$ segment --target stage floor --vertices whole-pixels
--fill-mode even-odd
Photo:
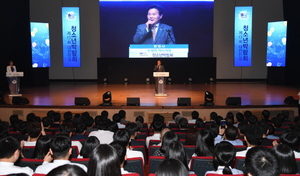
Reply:
[[[177,97],[190,97],[191,99],[192,105],[199,105],[204,103],[204,91],[211,91],[214,95],[214,101],[215,105],[224,106],[227,97],[241,97],[242,101],[242,105],[284,105],[284,99],[288,96],[297,95],[300,89],[295,87],[280,86],[274,85],[269,85],[262,82],[249,82],[245,83],[231,82],[218,82],[215,84],[175,84],[167,85],[165,90],[168,96],[166,97],[155,97],[154,85],[138,84],[131,84],[127,85],[121,84],[111,84],[105,85],[94,82],[50,82],[50,85],[45,87],[39,87],[21,88],[22,96],[28,98],[30,105],[57,106],[67,106],[74,105],[74,97],[87,97],[91,102],[91,106],[95,106],[102,103],[102,95],[107,91],[111,91],[112,95],[112,104],[118,106],[126,105],[126,101],[127,97],[139,97],[140,99],[141,106],[177,106]],[[4,100],[8,103],[12,103],[12,97],[6,95]]]

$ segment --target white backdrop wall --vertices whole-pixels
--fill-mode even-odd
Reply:
[[[215,0],[214,11],[214,37],[213,56],[217,58],[217,79],[266,79],[267,73],[267,69],[265,66],[266,44],[266,38],[267,22],[283,20],[283,13],[282,0]],[[50,27],[51,61],[52,66],[49,70],[49,79],[97,79],[97,57],[100,57],[100,30],[99,7],[99,0],[30,0],[30,19],[34,22],[48,22]],[[80,7],[81,21],[81,61],[82,67],[78,68],[64,68],[62,61],[61,7],[76,6]],[[252,67],[233,67],[233,43],[234,21],[234,6],[245,6],[253,5],[253,34]]]

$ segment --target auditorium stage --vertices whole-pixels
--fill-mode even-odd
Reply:
[[[10,108],[19,109],[30,108],[31,110],[25,112],[37,112],[37,109],[44,109],[44,111],[51,109],[57,109],[61,111],[65,111],[69,109],[80,112],[86,109],[94,109],[93,111],[97,110],[94,115],[96,115],[104,109],[110,109],[112,113],[120,109],[142,109],[156,109],[151,112],[160,112],[160,109],[169,109],[168,113],[171,113],[175,109],[195,109],[244,108],[250,108],[285,107],[284,100],[287,96],[297,95],[300,89],[295,87],[291,87],[274,85],[269,85],[264,82],[218,82],[214,84],[176,84],[166,85],[166,89],[167,97],[155,97],[154,85],[140,84],[130,84],[126,85],[122,84],[111,84],[105,85],[94,82],[59,82],[50,82],[50,85],[45,87],[29,87],[25,88],[21,87],[22,96],[27,98],[31,104],[23,106],[10,105],[0,106],[3,108]],[[198,106],[204,103],[204,91],[209,91],[213,93],[215,106],[211,107]],[[102,95],[107,91],[111,91],[112,95],[112,102],[113,106],[109,107],[97,106],[102,103]],[[228,107],[225,103],[227,97],[241,97],[242,102],[242,106],[238,107]],[[87,97],[91,102],[91,106],[82,107],[74,106],[74,97]],[[191,97],[191,107],[177,107],[177,97]],[[127,97],[140,97],[140,107],[126,107],[126,101]],[[5,94],[5,102],[12,104],[12,98]],[[11,113],[16,113],[16,111],[10,112],[7,115]],[[138,114],[133,112],[133,116]],[[209,112],[206,112],[206,116],[210,113]]]

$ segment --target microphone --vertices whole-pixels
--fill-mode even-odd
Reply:
[[[169,33],[172,31],[168,29],[166,31]]]
[[[148,27],[148,29],[149,31],[153,29],[153,24],[149,24]]]
[[[171,34],[171,30],[170,29],[166,29],[166,31],[168,34],[168,35],[173,43],[174,44],[175,44],[175,40],[174,42],[173,38]]]

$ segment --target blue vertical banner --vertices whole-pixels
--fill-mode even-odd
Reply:
[[[268,67],[285,67],[286,65],[286,52],[287,32],[287,21],[280,21],[276,22],[270,22],[268,23],[267,40],[267,46],[266,65]]]
[[[234,66],[237,67],[248,67],[252,65],[252,17],[253,15],[251,6],[237,6],[239,7],[235,7],[235,14],[234,41]]]
[[[31,32],[30,30],[31,35],[31,39],[32,57],[32,68],[45,67],[49,67],[51,66],[50,57],[50,47],[49,28],[49,23],[33,22],[31,22],[30,24]]]
[[[80,20],[79,7],[62,7],[62,27],[63,47],[63,66],[66,67],[79,67],[81,66],[80,55]]]

